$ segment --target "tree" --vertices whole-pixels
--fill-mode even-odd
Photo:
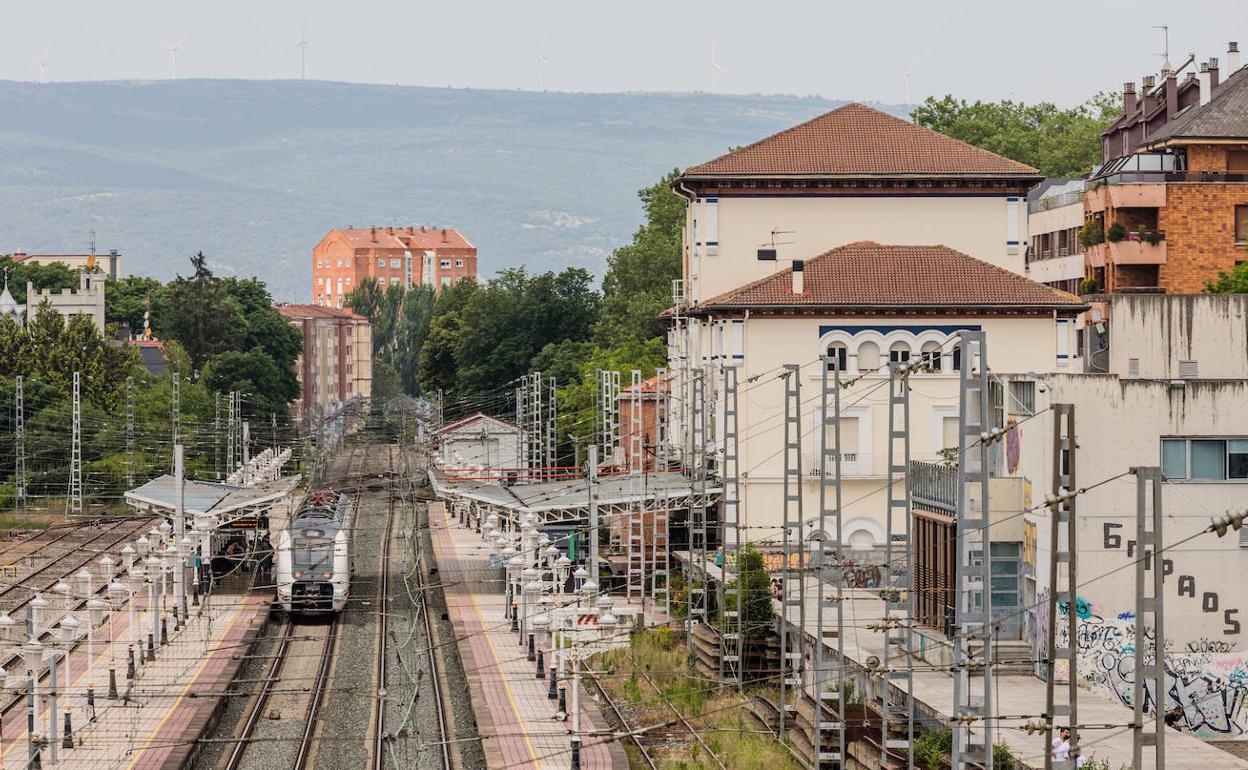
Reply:
[[[1212,294],[1233,294],[1248,293],[1248,262],[1240,262],[1229,272],[1220,272],[1217,279],[1206,282],[1205,292]]]
[[[0,282],[7,273],[11,292],[17,302],[21,303],[26,302],[26,283],[31,282],[36,290],[46,289],[56,292],[62,289],[78,289],[80,284],[79,272],[59,262],[48,265],[43,265],[28,261],[14,263],[11,256],[0,256]]]
[[[295,398],[299,391],[297,381],[292,370],[279,366],[267,352],[258,346],[247,352],[228,351],[213,358],[203,375],[203,381],[211,390],[224,393],[233,390],[239,390],[251,397],[261,413],[276,412],[286,413],[286,404]]]
[[[647,222],[634,233],[632,243],[616,249],[608,261],[608,268],[603,280],[603,297],[602,310],[595,327],[595,338],[601,345],[612,345],[623,341],[649,338],[663,333],[663,324],[659,317],[660,312],[671,304],[671,281],[681,277],[681,240],[685,217],[685,201],[673,192],[671,185],[679,175],[679,170],[673,170],[655,184],[639,191]]]
[[[450,394],[454,391],[456,380],[455,353],[461,328],[461,324],[458,313],[452,311],[436,317],[432,322],[428,337],[421,351],[418,381],[423,390],[429,394],[441,389]]]
[[[194,273],[188,278],[179,275],[168,287],[170,313],[161,323],[162,333],[179,341],[187,351],[195,368],[202,369],[212,356],[231,349],[231,341],[237,339],[240,332],[245,332],[245,321],[236,302],[230,302],[224,285],[214,277],[201,251],[190,259]]]
[[[1101,161],[1101,131],[1122,112],[1120,101],[1112,94],[1100,93],[1083,103],[1064,110],[1047,101],[1031,105],[1007,100],[996,102],[968,101],[948,95],[940,98],[929,97],[911,113],[915,123],[1034,167],[1047,176],[1077,176],[1085,174]]]
[[[399,375],[391,365],[383,361],[374,362],[372,373],[372,391],[371,396],[375,404],[388,401],[400,393],[400,386]]]
[[[105,313],[106,323],[125,324],[134,335],[144,331],[144,315],[150,308],[153,325],[154,336],[159,337],[159,330],[155,325],[158,319],[165,317],[168,311],[167,294],[164,285],[154,278],[132,275],[119,280],[108,280],[105,289]]]

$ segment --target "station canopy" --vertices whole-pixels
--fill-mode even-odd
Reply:
[[[189,520],[198,515],[215,516],[218,526],[228,526],[237,519],[255,516],[286,500],[298,486],[301,476],[295,475],[245,486],[186,479],[184,489],[184,514]],[[176,477],[167,473],[125,493],[126,503],[137,511],[172,516],[176,510]]]

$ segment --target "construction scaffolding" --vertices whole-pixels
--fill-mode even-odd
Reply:
[[[883,629],[885,640],[882,667],[881,720],[881,766],[889,766],[889,753],[894,750],[905,750],[907,769],[913,770],[915,729],[913,670],[913,564],[911,502],[908,474],[910,465],[910,373],[917,361],[890,362],[888,412],[887,464],[888,473],[884,563],[881,572],[882,597],[885,610]],[[898,668],[893,666],[893,653],[899,647],[903,648],[903,666]],[[904,553],[904,568],[896,568],[894,558],[898,544]],[[894,683],[904,688],[905,701],[893,701]],[[895,737],[894,732],[904,720],[905,737]]]
[[[1073,608],[1077,598],[1077,581],[1076,452],[1075,412],[1073,404],[1057,403],[1052,406],[1054,414],[1053,447],[1053,490],[1049,499],[1050,523],[1050,563],[1048,607],[1049,626],[1047,642],[1046,701],[1046,745],[1052,745],[1054,730],[1066,725],[1072,731],[1069,741],[1071,762],[1077,762],[1079,755],[1077,649],[1076,645],[1078,617]],[[1061,606],[1068,607],[1066,645],[1057,647],[1059,611]],[[1066,667],[1065,697],[1061,703],[1058,698],[1058,667],[1062,661]],[[1055,762],[1051,752],[1045,752],[1045,770],[1053,770]],[[1061,726],[1054,723],[1058,716],[1064,720]]]
[[[802,654],[805,602],[802,484],[801,439],[801,398],[800,365],[785,363],[782,377],[785,389],[783,451],[784,460],[783,481],[782,565],[780,570],[781,620],[780,624],[779,735],[784,737],[790,717],[796,711],[795,704],[788,702],[791,696],[800,697],[803,678]],[[796,609],[796,618],[791,610]]]
[[[844,699],[843,614],[844,590],[842,540],[842,470],[840,393],[841,381],[837,357],[824,355],[821,359],[821,371],[819,477],[820,484],[816,563],[816,626],[813,661],[814,672],[811,693],[813,703],[812,764],[817,770],[830,762],[830,767],[841,768],[846,754],[845,704]],[[832,651],[828,650],[829,624],[835,630]]]
[[[953,766],[955,770],[974,770],[992,766],[993,725],[992,682],[992,626],[991,593],[988,589],[991,540],[989,525],[989,444],[983,438],[991,428],[988,362],[985,334],[981,331],[962,331],[960,340],[959,437],[956,534],[958,555],[955,588],[953,742]]]

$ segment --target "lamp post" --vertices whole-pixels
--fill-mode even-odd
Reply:
[[[110,599],[109,616],[109,648],[110,652],[109,671],[109,689],[108,698],[113,699],[118,697],[116,681],[116,663],[115,656],[116,648],[114,644],[114,624],[117,606],[125,598],[127,591],[126,586],[120,582],[116,580],[108,584],[108,594]]]

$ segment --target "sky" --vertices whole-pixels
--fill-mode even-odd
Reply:
[[[988,0],[879,0],[867,3],[830,0],[720,0],[716,3],[642,0],[623,2],[544,0],[423,0],[105,0],[0,0],[0,79],[65,81],[170,78],[174,59],[165,46],[181,44],[175,60],[178,78],[300,78],[303,53],[308,78],[355,82],[504,89],[579,91],[705,91],[808,95],[891,103],[904,102],[908,69],[911,102],[949,92],[969,99],[1078,102],[1099,90],[1113,90],[1160,67],[1163,33],[1153,25],[1170,24],[1170,59],[1178,65],[1189,51],[1224,58],[1228,39],[1248,41],[1248,5],[1242,0],[1204,0],[1194,6],[1157,0],[1051,0],[1034,4]]]

